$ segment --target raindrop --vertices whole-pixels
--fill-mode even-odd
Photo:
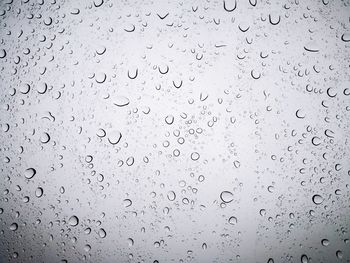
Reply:
[[[168,115],[167,117],[166,115],[165,122],[169,125],[173,124],[174,120],[174,116],[172,115]]]
[[[264,209],[260,209],[259,213],[261,216],[265,216],[266,214],[266,210]]]
[[[312,52],[314,53],[319,52],[319,47],[317,43],[315,42],[309,42],[305,47],[304,45],[304,49],[307,51]]]
[[[73,15],[78,15],[80,12],[81,11],[77,8],[73,8],[70,13]]]
[[[114,145],[118,144],[122,137],[122,136],[121,132],[117,130],[113,130],[108,136],[108,140],[110,144]]]
[[[20,87],[20,92],[23,94],[28,94],[31,88],[29,84],[25,84]]]
[[[233,201],[233,194],[231,192],[227,191],[222,191],[224,192],[221,192],[220,196],[221,200],[225,203],[229,203]]]
[[[134,240],[132,238],[128,238],[127,243],[128,241],[128,246],[131,247],[134,245]]]
[[[6,53],[5,49],[0,49],[0,59],[2,59],[6,57]]]
[[[106,231],[102,228],[101,227],[98,231],[98,234],[100,238],[105,238],[106,236]]]
[[[59,190],[60,193],[63,194],[65,193],[65,189],[62,185]]]
[[[309,261],[308,257],[304,254],[304,255],[301,256],[301,263],[308,263]]]
[[[136,78],[138,75],[138,69],[136,69],[135,72],[131,73],[130,72],[128,69],[128,78],[131,79],[136,79]]]
[[[41,143],[45,144],[49,142],[50,141],[50,137],[48,133],[45,132],[41,135],[40,139]]]
[[[84,247],[84,251],[87,252],[89,252],[91,250],[91,246],[88,244],[87,243]]]
[[[279,24],[281,20],[281,16],[278,16],[278,18],[272,18],[271,14],[269,14],[269,23],[272,25],[278,25]]]
[[[74,215],[70,217],[68,221],[68,224],[71,226],[77,226],[79,224],[79,220],[77,216]]]
[[[43,192],[43,188],[39,187],[35,190],[35,196],[38,198],[42,197],[44,190]]]
[[[341,40],[345,42],[350,42],[350,33],[345,33],[341,36]]]
[[[100,130],[99,128],[96,134],[98,137],[102,138],[106,136],[106,134],[105,130],[100,128]]]
[[[238,221],[236,217],[235,216],[231,216],[228,221],[230,225],[231,224],[232,225],[236,225]]]
[[[106,51],[106,47],[104,46],[100,46],[96,49],[96,53],[99,55],[103,55]]]
[[[95,7],[98,7],[102,6],[103,2],[104,4],[104,0],[94,0],[94,2],[93,2]]]
[[[26,169],[24,173],[24,177],[27,179],[31,179],[35,176],[36,172],[37,171],[33,168],[30,168]]]
[[[319,205],[324,201],[323,197],[317,194],[313,196],[312,199],[313,203],[317,204],[315,205]]]
[[[47,91],[47,87],[48,88],[46,83],[39,83],[36,88],[36,89],[39,94],[43,94]]]
[[[338,259],[342,259],[343,257],[343,252],[341,250],[337,250],[339,251],[336,251],[336,256]]]
[[[237,7],[237,2],[238,1],[234,0],[234,5],[230,8],[228,8],[225,0],[223,2],[223,7],[225,11],[229,12],[233,12]]]
[[[167,195],[168,200],[173,201],[176,199],[176,195],[174,191],[169,191]]]
[[[12,223],[9,228],[11,231],[16,231],[18,228],[18,224],[16,223]]]
[[[107,77],[105,73],[100,72],[96,74],[95,77],[96,82],[100,84],[104,83]]]
[[[124,199],[123,203],[125,208],[130,207],[132,205],[132,201],[129,199]]]
[[[114,105],[118,106],[119,107],[123,107],[129,105],[130,102],[128,98],[124,96],[121,96],[117,97],[114,101]]]
[[[328,246],[330,243],[328,239],[323,239],[322,238],[321,243],[323,246]]]
[[[197,161],[200,157],[199,153],[195,152],[191,153],[191,158],[193,161]]]

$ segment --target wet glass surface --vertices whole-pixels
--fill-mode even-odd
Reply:
[[[271,263],[290,262],[313,263],[350,262],[350,11],[350,2],[338,0],[282,0],[169,1],[55,0],[0,0],[0,7],[0,245],[0,262],[214,262]]]

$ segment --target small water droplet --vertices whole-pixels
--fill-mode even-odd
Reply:
[[[304,255],[301,256],[301,263],[308,263],[309,261],[308,257],[304,254]]]
[[[122,136],[121,132],[117,130],[113,130],[108,136],[108,140],[110,144],[114,145],[118,144],[122,137]]]
[[[43,188],[39,187],[38,187],[35,192],[35,196],[38,198],[42,197],[44,190],[43,192]]]
[[[49,142],[50,141],[50,137],[48,133],[44,132],[41,136],[40,139],[41,143],[43,143],[44,144]]]
[[[313,196],[312,199],[313,203],[315,203],[317,205],[321,204],[324,200],[323,197],[317,194]]]
[[[191,158],[193,161],[197,161],[200,157],[199,153],[198,152],[195,152],[191,153]]]
[[[79,224],[79,220],[77,216],[74,215],[72,216],[68,219],[68,224],[71,226],[77,226]]]
[[[88,244],[87,243],[84,247],[84,251],[87,252],[89,252],[91,250],[91,246]]]
[[[170,201],[174,201],[176,199],[176,195],[174,191],[169,191],[167,195],[167,197]]]
[[[105,238],[106,236],[106,231],[102,228],[101,227],[98,231],[98,234],[100,238]]]
[[[220,196],[221,200],[225,203],[228,203],[233,201],[233,194],[229,191],[224,191],[222,192],[221,192]]]
[[[0,49],[0,59],[2,59],[6,57],[6,53],[5,49]]]
[[[128,207],[130,207],[132,205],[132,201],[129,199],[124,199],[123,203],[125,208]]]
[[[119,107],[123,107],[129,105],[130,101],[127,97],[123,96],[118,96],[116,99],[115,97],[114,104],[115,105]]]
[[[321,243],[323,246],[328,246],[330,242],[329,241],[328,239],[323,239],[322,238]]]
[[[230,225],[231,224],[232,225],[236,225],[238,221],[236,217],[235,216],[231,216],[228,221]]]
[[[30,179],[31,179],[35,176],[36,172],[37,171],[33,168],[29,168],[25,170],[24,174],[25,178]]]
[[[18,228],[18,224],[16,223],[12,223],[9,228],[11,229],[9,230],[16,231]]]
[[[174,116],[172,115],[168,115],[167,117],[166,115],[165,122],[169,125],[173,124],[174,120]]]
[[[343,252],[341,250],[337,250],[339,251],[336,251],[336,256],[338,259],[342,259],[343,257]]]

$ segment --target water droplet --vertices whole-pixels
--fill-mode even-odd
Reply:
[[[197,161],[200,157],[199,153],[195,152],[191,153],[191,158],[193,161]]]
[[[169,191],[167,195],[167,197],[170,201],[174,201],[176,199],[176,195],[174,191]]]
[[[129,199],[124,199],[123,203],[125,208],[128,207],[130,207],[132,205],[132,201]]]
[[[304,254],[304,255],[301,256],[301,263],[308,263],[309,261],[308,257]]]
[[[260,209],[259,213],[261,216],[265,216],[266,214],[266,210],[264,209]]]
[[[43,188],[39,187],[35,190],[35,196],[38,198],[42,197],[44,190],[43,192]]]
[[[63,194],[65,193],[65,189],[62,185],[59,190],[60,193]]]
[[[96,134],[98,137],[102,138],[106,136],[106,134],[105,130],[100,128],[100,130],[99,128]]]
[[[12,223],[9,228],[10,228],[11,231],[16,231],[18,228],[18,224],[16,223]]]
[[[74,215],[72,216],[68,219],[68,224],[71,226],[77,226],[79,224],[79,220],[77,216]]]
[[[107,77],[107,75],[105,73],[101,72],[100,72],[95,75],[95,79],[98,84],[100,84],[104,83]]]
[[[91,250],[91,246],[88,244],[87,243],[84,247],[84,251],[87,252],[89,252]]]
[[[120,96],[116,98],[115,97],[114,104],[115,105],[119,107],[123,107],[129,105],[130,102],[128,98],[124,96]]]
[[[341,40],[345,42],[350,42],[350,33],[348,32],[346,33],[345,33],[341,36]]]
[[[174,120],[174,116],[172,115],[168,115],[167,117],[166,115],[165,122],[169,125],[173,124]]]
[[[50,141],[50,137],[48,133],[44,132],[41,136],[40,139],[41,143],[43,143],[44,144],[49,142]]]
[[[228,221],[230,225],[231,224],[232,225],[236,225],[238,221],[236,217],[235,216],[231,216]]]
[[[106,231],[102,228],[101,227],[98,231],[98,234],[100,238],[105,238],[106,236]]]
[[[227,191],[223,191],[222,193],[221,191],[220,197],[221,199],[224,203],[228,203],[233,201],[233,194],[231,192]]]
[[[316,42],[310,42],[308,43],[304,46],[304,48],[305,50],[311,52],[319,52],[320,49],[318,43]]]
[[[323,246],[328,246],[330,243],[328,239],[323,239],[322,238],[321,243]]]
[[[121,132],[117,130],[113,130],[108,136],[108,140],[110,144],[114,145],[118,144],[122,137],[122,136]]]
[[[336,251],[336,256],[338,259],[342,259],[343,257],[343,252],[341,250],[337,250],[339,251]]]
[[[128,238],[127,243],[128,241],[128,246],[130,247],[134,245],[134,240],[132,238]]]
[[[317,194],[313,196],[312,199],[313,203],[315,203],[317,205],[321,204],[324,200],[323,197]]]
[[[5,49],[0,49],[0,59],[2,59],[6,57],[6,53]]]
[[[33,168],[29,168],[25,170],[24,174],[25,178],[30,179],[31,179],[35,176],[36,172],[37,171]]]

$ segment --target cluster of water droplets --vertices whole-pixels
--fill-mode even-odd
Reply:
[[[2,0],[0,4],[0,176],[0,262],[302,262],[350,262],[349,232],[350,200],[350,5],[349,1],[321,0],[287,0],[125,1],[103,0]]]

